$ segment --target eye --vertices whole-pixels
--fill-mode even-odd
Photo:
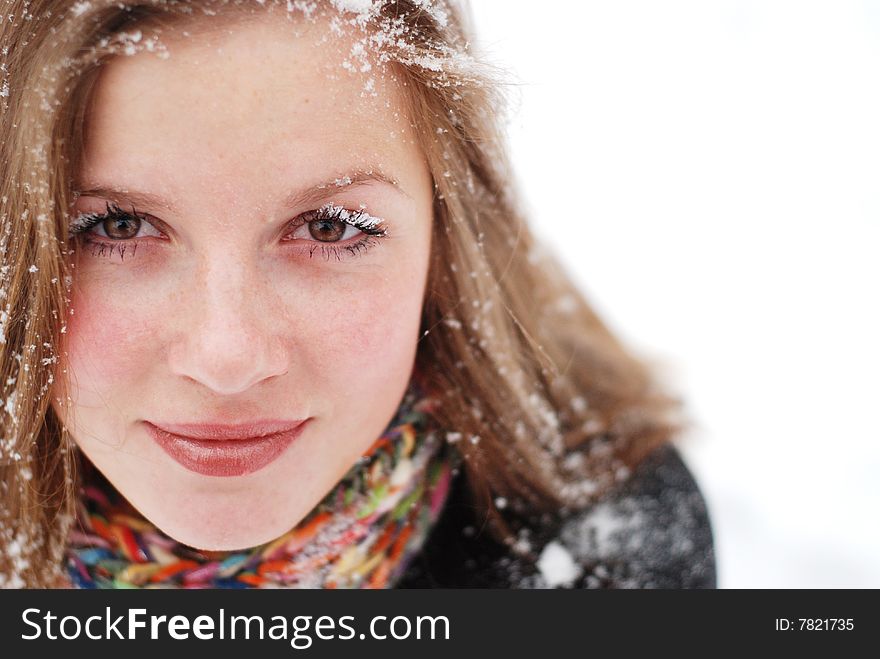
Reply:
[[[292,233],[288,235],[294,239],[308,239],[306,235],[320,242],[339,242],[355,236],[361,232],[355,227],[340,220],[328,218],[315,218],[311,219],[305,217],[302,224]],[[314,215],[314,210],[309,214]]]
[[[310,260],[317,254],[328,261],[333,260],[339,261],[360,256],[381,243],[387,236],[386,226],[383,221],[366,213],[363,209],[353,211],[331,204],[325,204],[321,208],[301,214],[293,222],[283,241],[289,244],[302,244]]]
[[[105,213],[88,213],[80,215],[70,223],[70,235],[83,235],[92,238],[99,238],[111,241],[123,241],[151,236],[160,237],[164,235],[149,223],[144,215],[138,213],[133,207],[131,212],[123,210],[118,205],[107,202]]]
[[[322,243],[338,243],[364,234],[380,237],[385,235],[385,229],[380,220],[371,216],[362,210],[352,211],[339,206],[328,204],[318,209],[301,214],[295,221],[293,229],[286,234],[287,240],[303,240]]]

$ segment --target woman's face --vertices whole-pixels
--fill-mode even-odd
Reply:
[[[107,212],[114,202],[124,214],[100,221],[80,234],[65,358],[53,406],[86,456],[139,511],[174,539],[202,549],[240,549],[272,540],[296,525],[341,478],[391,421],[412,374],[429,261],[432,199],[431,178],[403,108],[400,92],[377,68],[343,65],[354,44],[320,23],[309,26],[266,17],[209,31],[189,26],[163,38],[171,57],[164,59],[150,53],[115,58],[101,73],[87,120],[84,161],[76,185],[81,192],[72,215]],[[241,440],[260,433],[275,433],[261,440]]]

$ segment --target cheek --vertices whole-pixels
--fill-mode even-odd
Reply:
[[[320,333],[326,337],[320,358],[324,364],[334,366],[336,371],[356,380],[388,378],[389,369],[407,366],[417,341],[424,292],[423,283],[414,272],[408,277],[386,279],[371,286],[336,296],[332,310],[324,319]]]
[[[91,396],[107,397],[126,390],[121,386],[135,379],[147,368],[151,361],[151,350],[155,343],[151,338],[155,332],[153,319],[144,311],[145,305],[134,305],[130,297],[115,295],[110,291],[98,286],[90,286],[85,290],[79,289],[74,292],[71,303],[73,313],[68,319],[67,365],[69,373],[75,374],[75,382],[82,398],[79,402],[86,403]]]

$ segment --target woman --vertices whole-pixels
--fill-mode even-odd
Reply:
[[[43,2],[14,2],[13,21],[3,22],[2,243],[4,422],[1,560],[6,587],[456,587],[714,587],[715,577],[710,525],[700,493],[672,445],[674,401],[657,390],[649,373],[608,331],[523,223],[498,134],[498,102],[489,75],[469,53],[461,9],[448,2],[164,2]]]

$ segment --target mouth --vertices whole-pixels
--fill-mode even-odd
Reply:
[[[258,471],[279,458],[302,433],[309,419],[283,422],[263,422],[230,426],[215,424],[159,424],[144,422],[149,435],[169,456],[188,470],[207,476],[226,477],[241,476]]]

